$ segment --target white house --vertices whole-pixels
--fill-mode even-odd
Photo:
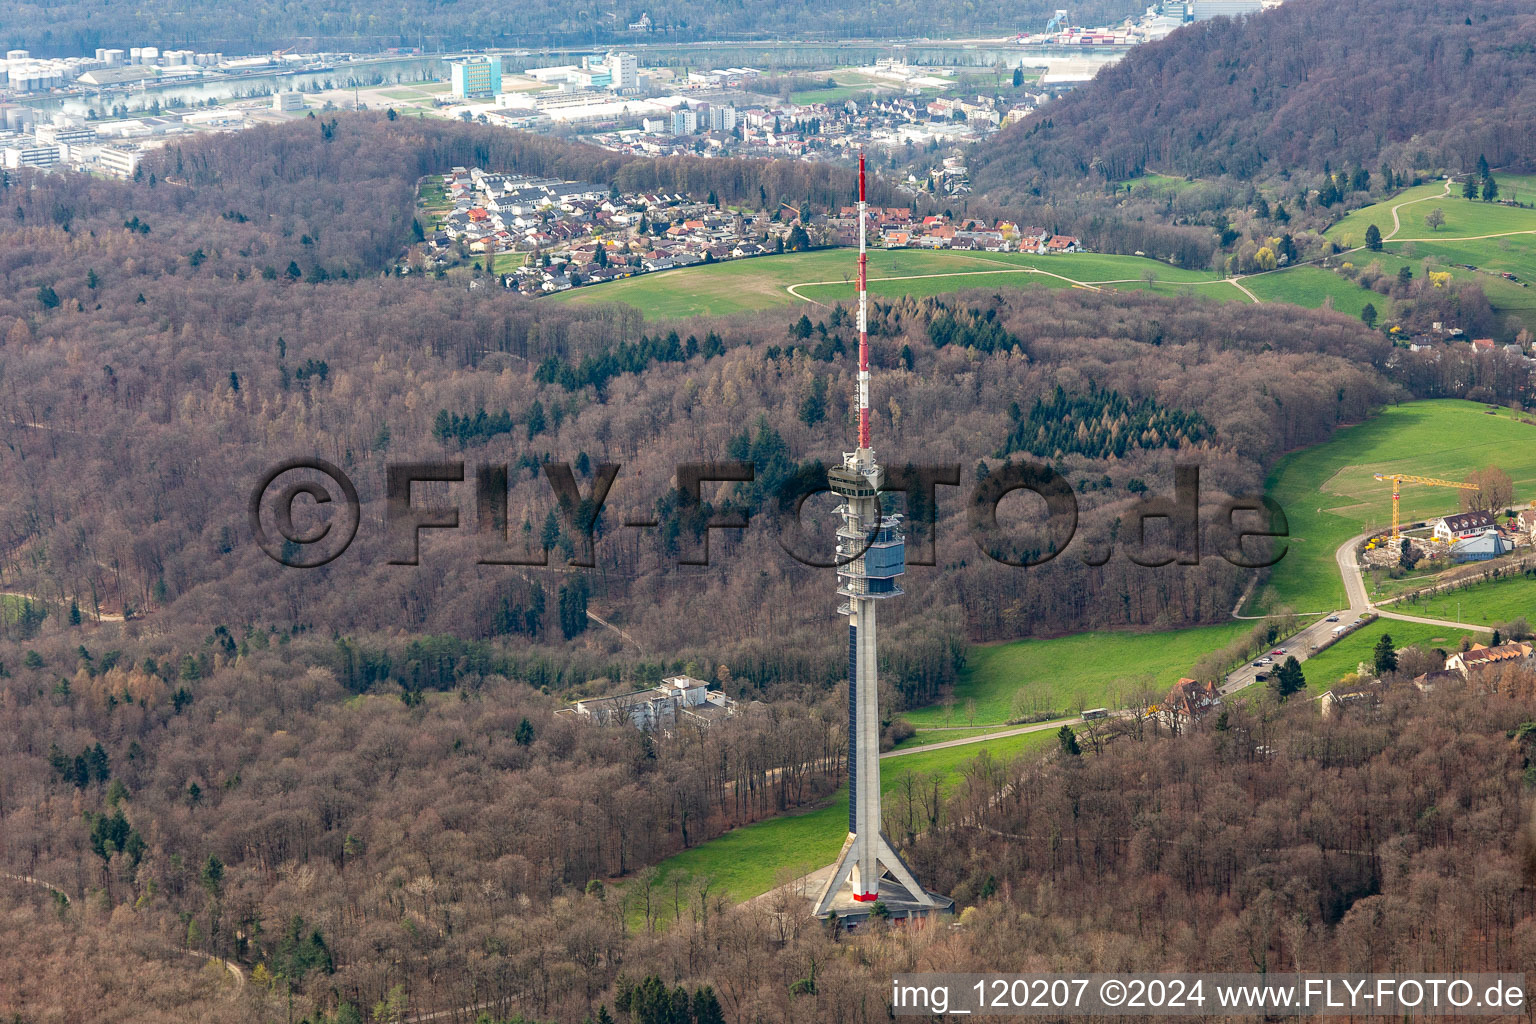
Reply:
[[[1465,512],[1446,516],[1434,521],[1433,528],[1434,535],[1437,539],[1447,543],[1469,536],[1476,535],[1495,526],[1493,514],[1486,512]]]

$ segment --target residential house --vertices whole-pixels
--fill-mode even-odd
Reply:
[[[1465,512],[1445,516],[1433,522],[1433,534],[1436,539],[1448,543],[1479,534],[1496,526],[1493,514],[1486,512]]]
[[[1221,696],[1219,688],[1215,682],[1204,682],[1188,677],[1179,680],[1159,707],[1157,713],[1160,721],[1173,728],[1196,721],[1221,705]]]
[[[1446,660],[1445,671],[1458,673],[1464,679],[1469,679],[1472,673],[1492,666],[1512,664],[1531,667],[1533,663],[1533,645],[1528,642],[1510,642],[1491,647],[1481,644],[1475,644],[1467,651],[1454,653]]]

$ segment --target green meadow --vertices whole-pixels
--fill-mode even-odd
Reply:
[[[848,793],[843,786],[821,807],[773,818],[742,827],[662,861],[657,867],[662,889],[678,873],[694,877],[707,876],[739,902],[769,891],[785,871],[796,877],[832,863],[847,835]],[[906,775],[924,778],[939,776],[943,792],[950,792],[963,780],[965,767],[985,751],[989,757],[1007,761],[1022,756],[1035,756],[1057,745],[1056,730],[1043,731],[881,761],[881,780],[885,806],[890,807]]]
[[[1458,400],[1434,400],[1390,406],[1364,423],[1338,430],[1328,442],[1283,457],[1269,476],[1266,492],[1280,504],[1288,519],[1287,551],[1256,598],[1255,607],[1271,610],[1284,606],[1299,612],[1323,612],[1345,607],[1345,594],[1335,561],[1335,551],[1349,536],[1391,526],[1391,484],[1373,479],[1375,472],[1398,472],[1460,481],[1475,469],[1496,465],[1511,474],[1518,500],[1536,496],[1536,426],[1518,420],[1507,411]],[[1458,510],[1455,490],[1407,484],[1402,488],[1402,517],[1407,522]]]
[[[1185,674],[1203,654],[1216,650],[1253,627],[1249,621],[1150,633],[1098,631],[1051,639],[1029,639],[971,648],[955,690],[953,708],[938,705],[902,712],[900,716],[921,729],[947,725],[971,726],[970,703],[975,705],[974,723],[1000,725],[1015,717],[1015,699],[1022,691],[1029,713],[1049,711],[1074,713],[1078,707],[1120,706],[1139,688],[1163,692]]]

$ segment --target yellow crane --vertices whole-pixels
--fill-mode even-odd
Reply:
[[[1406,474],[1385,474],[1377,473],[1373,476],[1378,480],[1389,480],[1393,483],[1392,504],[1392,541],[1397,542],[1400,537],[1400,517],[1399,512],[1400,486],[1403,481],[1425,485],[1455,488],[1465,490],[1477,490],[1480,486],[1473,484]]]

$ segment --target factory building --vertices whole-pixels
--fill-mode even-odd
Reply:
[[[478,55],[450,63],[453,96],[460,99],[479,98],[493,98],[501,93],[502,62],[499,56]]]
[[[611,52],[606,57],[604,63],[610,74],[611,78],[609,87],[616,93],[638,88],[640,83],[639,79],[638,60],[634,54],[625,52]]]
[[[273,110],[280,112],[291,112],[302,111],[306,108],[302,93],[291,92],[279,92],[273,95]]]
[[[24,145],[7,148],[3,151],[4,165],[11,169],[27,168],[48,169],[57,165],[60,160],[60,148],[56,145]]]
[[[1192,0],[1187,6],[1192,8],[1193,21],[1202,21],[1222,16],[1237,18],[1262,11],[1264,5],[1262,0]]]

